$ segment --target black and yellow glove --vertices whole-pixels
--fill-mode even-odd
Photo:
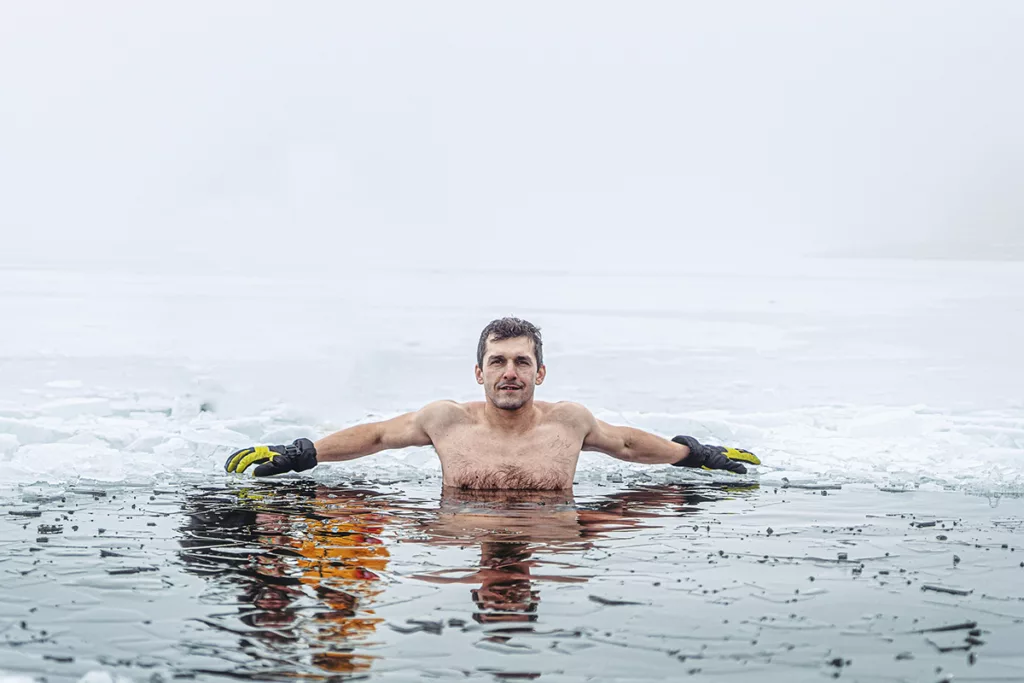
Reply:
[[[258,464],[253,473],[257,477],[279,474],[290,471],[302,471],[311,469],[317,465],[316,450],[312,441],[301,437],[289,445],[259,446],[245,448],[235,452],[230,456],[225,464],[226,471],[232,473],[242,473],[253,464]]]
[[[703,445],[694,438],[689,436],[676,436],[671,441],[688,446],[690,450],[689,455],[679,462],[671,463],[675,466],[694,467],[702,467],[706,469],[723,469],[739,474],[744,474],[748,471],[743,462],[760,466],[761,462],[758,457],[749,451],[741,449],[718,446]]]

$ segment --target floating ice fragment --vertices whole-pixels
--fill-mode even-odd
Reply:
[[[431,449],[417,449],[410,452],[404,459],[405,464],[418,469],[431,470],[440,470],[440,462],[435,452]]]
[[[108,672],[100,670],[96,670],[86,673],[77,683],[133,683],[133,679],[119,674],[113,675]]]
[[[80,389],[83,385],[81,380],[69,379],[71,380],[54,380],[46,383],[45,386],[49,388],[64,389]]]
[[[252,417],[248,418],[225,420],[220,425],[221,428],[234,432],[243,434],[249,439],[254,441],[261,440],[264,434],[267,430],[267,423],[270,421],[261,417]]]
[[[126,446],[127,450],[133,451],[152,452],[158,446],[168,441],[169,435],[161,432],[153,432],[141,435]]]
[[[33,677],[17,674],[11,674],[0,670],[0,683],[37,683],[37,681],[42,680]]]
[[[74,432],[69,430],[51,428],[41,423],[41,420],[29,420],[0,417],[0,432],[14,436],[22,443],[45,443],[52,442],[72,436]]]
[[[110,401],[104,398],[90,397],[73,397],[48,402],[38,407],[43,414],[67,419],[86,415],[97,416],[108,416],[112,414]]]
[[[261,425],[261,431],[255,438],[262,443],[271,444],[290,443],[296,439],[303,437],[314,439],[317,437],[317,430],[311,426],[305,425],[289,425],[282,427],[279,426],[265,431],[266,427]]]
[[[182,430],[182,436],[189,441],[198,444],[218,446],[226,448],[243,446],[253,439],[244,434],[230,429],[214,426],[215,427],[197,429],[193,428]]]
[[[0,459],[7,459],[19,448],[20,443],[16,435],[0,433]]]

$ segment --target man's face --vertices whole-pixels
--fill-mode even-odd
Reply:
[[[542,384],[545,374],[545,368],[537,365],[532,340],[526,337],[517,337],[498,341],[492,338],[488,340],[483,359],[483,367],[477,366],[475,372],[478,383],[484,386],[486,399],[496,407],[503,410],[516,410],[532,400],[535,386]]]

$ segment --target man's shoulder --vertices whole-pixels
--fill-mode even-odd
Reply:
[[[453,400],[439,400],[426,405],[418,412],[425,421],[436,424],[449,424],[472,419],[474,403],[460,403]]]
[[[544,411],[547,418],[553,421],[578,423],[592,420],[593,416],[590,410],[581,404],[570,401],[562,401],[554,403],[537,402],[537,405]]]

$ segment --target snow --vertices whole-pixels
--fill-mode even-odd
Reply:
[[[1024,364],[1024,262],[800,259],[681,267],[679,272],[638,272],[438,270],[385,270],[297,276],[273,272],[252,276],[16,269],[0,270],[0,320],[13,332],[0,336],[0,482],[164,481],[179,475],[220,477],[228,453],[255,442],[279,443],[409,411],[438,398],[477,400],[480,392],[471,374],[478,331],[493,317],[513,313],[534,321],[544,330],[548,379],[536,394],[540,400],[579,400],[606,421],[752,449],[762,457],[761,482],[803,481],[1024,491]],[[412,449],[319,469],[311,476],[327,478],[359,474],[437,477],[437,461],[429,449]],[[599,478],[621,473],[667,479],[704,474],[629,466],[602,456],[583,454],[579,477]]]
[[[0,670],[0,683],[36,683],[39,679],[31,676],[7,674]]]
[[[128,677],[118,674],[112,674],[106,671],[98,670],[88,671],[80,680],[79,683],[132,683],[132,679]]]

